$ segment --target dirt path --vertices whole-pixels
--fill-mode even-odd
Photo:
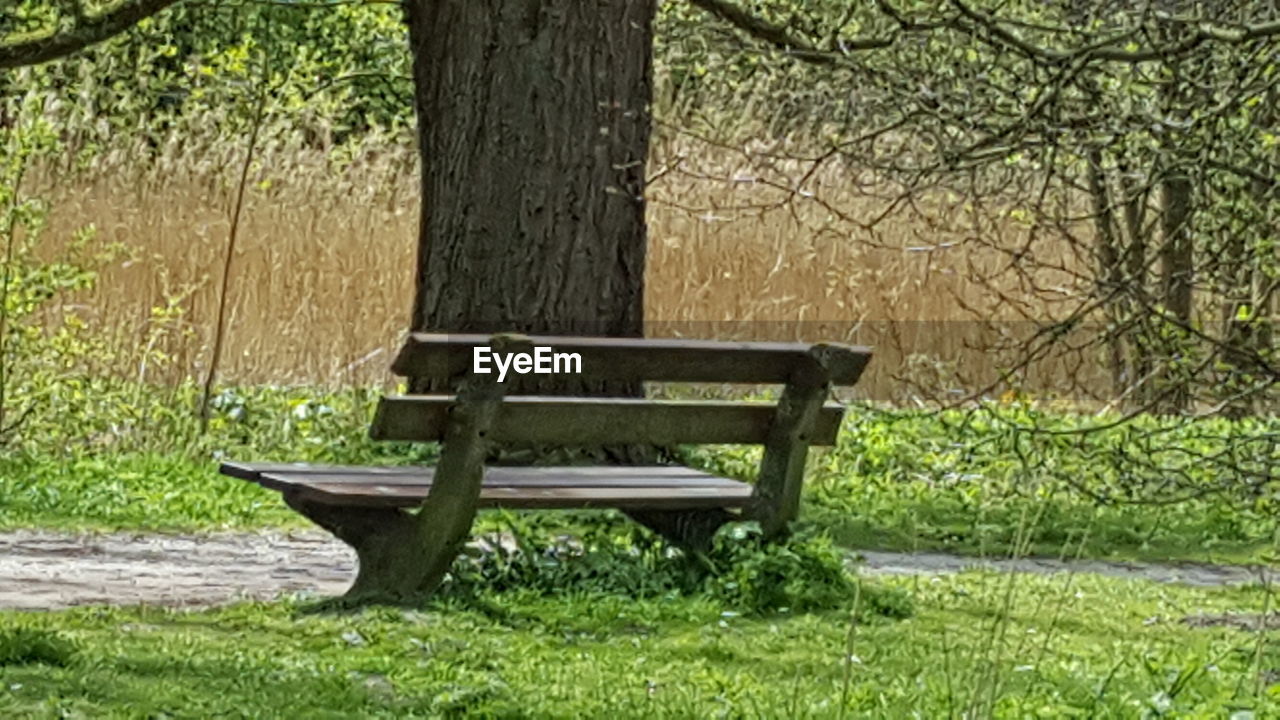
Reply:
[[[858,551],[865,560],[863,567],[875,574],[947,574],[980,567],[999,571],[1044,574],[1073,571],[1107,576],[1205,587],[1242,584],[1261,580],[1260,569],[1255,567],[1231,566],[1192,563],[1182,564],[1127,563],[1090,560],[1066,561],[1036,558],[1006,559],[980,559],[940,553],[908,553],[869,551]]]
[[[285,593],[302,592],[322,596],[338,595],[346,589],[354,572],[354,554],[344,545],[320,533],[265,534],[151,535],[124,534],[80,535],[36,531],[0,532],[0,609],[51,609],[93,604],[190,606],[222,603],[244,598],[270,599]],[[864,571],[879,574],[945,574],[984,565],[1002,571],[1049,573],[1070,570],[1129,578],[1207,586],[1244,583],[1259,579],[1256,570],[1238,567],[1195,565],[1172,566],[1085,561],[1074,563],[1035,559],[985,561],[937,553],[914,554],[864,551]]]
[[[354,551],[321,533],[276,534],[145,535],[125,534],[80,535],[21,531],[0,534],[0,608],[49,609],[92,604],[153,604],[173,606],[217,604],[244,598],[268,599],[289,592],[311,592],[322,596],[342,594],[350,583],[354,569]]]

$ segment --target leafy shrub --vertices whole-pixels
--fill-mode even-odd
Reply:
[[[14,121],[0,125],[0,440],[11,445],[31,419],[51,405],[51,396],[65,379],[82,373],[90,359],[102,353],[102,343],[89,337],[80,318],[73,311],[60,308],[67,295],[91,288],[96,278],[94,267],[114,254],[111,246],[89,251],[92,229],[84,229],[66,243],[59,257],[53,258],[41,242],[49,210],[41,198],[30,195],[24,183],[32,166],[57,154],[60,144],[51,124],[40,115],[40,100],[33,92],[18,97],[0,98],[0,117],[8,116]]]
[[[482,592],[528,591],[543,595],[584,592],[649,597],[658,596],[673,589],[670,577],[659,572],[666,551],[657,540],[633,528],[628,520],[615,514],[573,525],[574,514],[539,513],[525,516],[505,515],[465,550],[455,563],[443,589],[445,595],[463,595]]]
[[[8,665],[39,664],[58,666],[67,666],[74,660],[77,650],[74,643],[58,633],[43,629],[20,626],[8,628],[0,628],[0,667]]]
[[[1185,556],[1187,548],[1239,547],[1271,537],[1277,489],[1267,465],[1280,449],[1280,421],[1261,418],[1241,420],[1138,417],[1121,424],[1112,416],[1090,416],[1030,407],[1006,407],[993,404],[969,410],[930,411],[854,408],[835,448],[815,458],[809,488],[811,517],[833,531],[840,542],[871,546],[932,547],[1006,551],[1020,541],[1032,552],[1057,554],[1065,547],[1084,541],[1087,554],[1137,551],[1153,558]],[[703,465],[732,466],[733,460],[703,458]]]
[[[803,531],[780,543],[765,543],[755,523],[732,524],[720,530],[709,553],[695,557],[671,546],[617,514],[576,526],[572,533],[565,533],[565,523],[543,513],[540,519],[508,518],[501,531],[486,533],[457,560],[441,592],[445,599],[515,591],[550,596],[597,594],[633,597],[710,596],[741,613],[812,612],[849,606],[860,593],[866,614],[905,618],[911,614],[910,596],[860,582],[846,567],[842,555],[826,537]]]
[[[715,569],[706,579],[708,589],[728,605],[751,612],[791,611],[804,612],[831,609],[849,604],[850,599],[860,594],[864,608],[874,615],[903,618],[912,615],[910,596],[900,591],[865,583],[859,588],[859,581],[846,568],[843,556],[827,536],[802,531],[779,543],[765,542],[756,523],[742,523],[725,528],[718,534],[710,559]]]

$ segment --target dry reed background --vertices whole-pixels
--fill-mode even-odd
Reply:
[[[1001,361],[989,350],[997,336],[978,320],[1009,316],[1002,298],[1018,288],[994,285],[999,258],[963,243],[968,229],[920,215],[888,218],[874,232],[860,230],[859,221],[883,213],[889,201],[867,192],[851,171],[827,166],[804,186],[822,201],[789,191],[806,166],[769,155],[729,151],[674,135],[656,140],[651,167],[647,316],[651,335],[851,341],[876,346],[877,356],[858,396],[902,403],[977,389],[999,377]],[[382,383],[391,379],[385,369],[409,319],[418,198],[411,147],[378,148],[337,171],[319,155],[275,154],[268,146],[256,165],[233,264],[227,342],[220,374],[225,383],[323,384]],[[228,148],[223,158],[175,151],[144,172],[131,172],[126,158],[108,158],[92,179],[45,185],[53,205],[50,230],[55,239],[91,223],[100,241],[122,244],[127,255],[105,267],[96,290],[70,301],[92,328],[119,349],[110,371],[158,383],[201,377],[208,361],[234,188],[237,148]],[[1028,387],[1050,388],[1067,376],[1079,381],[1079,368],[1044,362],[1027,377]]]

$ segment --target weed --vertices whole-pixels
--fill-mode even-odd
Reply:
[[[71,664],[76,655],[76,645],[59,632],[21,625],[13,626],[11,622],[9,627],[0,626],[0,667],[33,664],[42,664],[62,667]]]

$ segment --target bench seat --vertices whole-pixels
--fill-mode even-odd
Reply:
[[[482,508],[543,509],[607,508],[658,510],[684,510],[745,507],[753,495],[752,485],[681,466],[622,466],[524,467],[492,466],[486,469],[478,505]],[[301,499],[332,505],[389,508],[410,508],[419,506],[430,491],[436,469],[432,467],[377,467],[225,462],[220,469],[223,474],[254,482],[269,489],[296,493]]]
[[[441,444],[435,467],[377,467],[225,462],[220,472],[280,492],[286,504],[355,549],[360,569],[347,597],[356,601],[414,603],[440,586],[470,531],[477,509],[615,509],[687,551],[701,553],[711,548],[718,529],[740,519],[757,522],[764,538],[780,538],[798,515],[808,449],[836,443],[844,408],[826,401],[832,386],[855,384],[871,356],[867,348],[831,344],[773,343],[608,338],[414,333],[409,336],[392,369],[409,380],[409,395],[382,397],[369,432],[372,440]],[[492,456],[509,460],[564,448],[605,449],[605,458],[659,458],[658,450],[687,444],[746,444],[763,446],[757,481],[751,485],[686,467],[661,465],[523,466],[486,463]],[[639,392],[645,382],[765,383],[784,386],[775,401],[673,400],[650,398]],[[562,374],[561,378],[515,377],[531,374]]]

